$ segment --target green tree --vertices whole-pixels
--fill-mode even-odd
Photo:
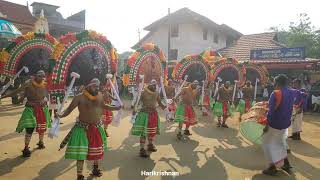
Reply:
[[[320,58],[320,30],[316,30],[316,29],[312,24],[310,20],[310,19],[306,13],[301,13],[298,17],[298,21],[296,22],[291,22],[288,28],[288,30],[284,30],[283,28],[275,27],[270,28],[270,30],[277,32],[278,32],[277,36],[280,43],[284,44],[289,47],[305,47],[306,51],[306,56],[310,58]]]
[[[126,63],[127,60],[129,56],[133,54],[133,52],[131,51],[126,51],[120,54],[119,55],[118,69],[119,75],[123,73]]]

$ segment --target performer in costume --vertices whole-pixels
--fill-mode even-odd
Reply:
[[[174,116],[176,111],[176,105],[174,101],[173,100],[174,96],[175,98],[175,88],[171,79],[169,81],[168,79],[168,84],[169,85],[165,86],[166,96],[167,94],[167,99],[171,100],[170,101],[168,104],[168,108],[169,112],[170,113],[168,118],[170,119],[168,120],[174,120]]]
[[[185,131],[184,129],[184,134],[188,136],[192,135],[189,130],[189,127],[196,124],[197,123],[196,119],[196,115],[194,111],[193,106],[194,102],[196,101],[197,89],[196,89],[199,83],[196,79],[193,83],[192,83],[187,87],[183,88],[181,92],[177,97],[181,96],[181,101],[177,108],[175,119],[176,120],[174,121],[179,123],[179,127],[177,137],[178,139],[182,139],[182,127],[184,123],[186,126]]]
[[[301,140],[300,133],[301,131],[302,133],[302,129],[303,111],[304,103],[305,98],[302,93],[305,93],[305,90],[301,88],[301,80],[297,79],[295,79],[293,83],[293,88],[297,89],[297,90],[301,91],[301,94],[295,98],[294,104],[293,108],[294,108],[295,113],[292,118],[292,135],[288,137],[291,138],[294,140]]]
[[[76,121],[76,123],[67,136],[64,141],[67,141],[68,145],[65,154],[65,159],[72,159],[77,160],[77,179],[81,180],[85,179],[82,173],[83,170],[84,160],[89,160],[94,161],[93,166],[92,175],[98,177],[102,176],[102,172],[99,168],[98,161],[103,159],[104,153],[107,149],[107,140],[105,132],[102,126],[101,119],[102,114],[104,109],[113,110],[118,110],[122,107],[116,107],[105,104],[103,95],[99,93],[99,89],[100,81],[94,77],[90,82],[85,88],[81,94],[75,96],[72,101],[68,108],[61,114],[63,115],[58,115],[60,118],[68,116],[77,106],[79,111],[79,116]]]
[[[160,105],[162,109],[165,109],[165,107],[162,103],[160,98],[160,94],[156,91],[156,87],[157,83],[156,80],[152,80],[148,86],[144,88],[144,90],[141,95],[141,96],[142,107],[138,113],[135,108],[133,112],[134,116],[137,113],[135,120],[135,121],[131,130],[131,134],[136,136],[140,136],[140,156],[145,158],[150,156],[149,155],[145,149],[145,144],[147,138],[149,143],[148,145],[148,149],[146,149],[150,152],[156,152],[157,150],[153,142],[156,136],[156,134],[160,134],[160,119],[156,108],[158,103]]]
[[[287,130],[291,123],[291,118],[294,102],[295,96],[299,95],[299,91],[292,89],[288,89],[288,78],[284,75],[280,75],[275,78],[275,91],[271,95],[269,101],[269,110],[267,116],[268,125],[264,128],[264,133],[262,136],[262,148],[270,166],[262,173],[269,175],[273,175],[277,173],[277,167],[281,167],[285,171],[288,173],[291,173],[290,166],[287,155],[287,149],[286,136]]]
[[[208,82],[204,82],[207,84],[205,84],[204,93],[203,102],[201,103],[202,107],[202,115],[204,116],[208,116],[208,113],[210,109],[210,84]]]
[[[254,99],[254,88],[252,86],[250,81],[247,81],[246,84],[246,86],[242,88],[242,99],[240,99],[237,109],[238,113],[239,111],[241,115],[248,112],[252,105],[252,103]]]
[[[41,70],[38,71],[33,79],[28,81],[19,88],[3,97],[2,98],[10,97],[15,95],[23,91],[24,95],[27,99],[27,104],[26,102],[25,108],[19,121],[16,131],[19,133],[26,129],[25,140],[25,146],[22,152],[23,157],[30,157],[31,153],[29,147],[29,143],[31,139],[34,128],[39,135],[38,149],[45,149],[43,138],[44,138],[44,133],[46,132],[47,128],[51,128],[51,121],[50,116],[45,98],[47,93],[45,78],[45,72]]]
[[[218,127],[223,127],[228,128],[227,124],[226,126],[226,122],[227,118],[231,115],[231,105],[233,92],[233,88],[230,86],[230,82],[228,81],[226,81],[226,83],[220,87],[218,91],[217,98],[214,109],[214,113],[218,118],[217,128]],[[221,118],[222,116],[222,120],[221,122]]]
[[[109,135],[107,131],[108,125],[111,124],[111,123],[113,119],[113,113],[112,111],[108,109],[104,109],[104,111],[102,115],[102,124],[103,122],[105,132],[107,137],[109,137]],[[112,96],[111,85],[109,83],[108,81],[105,85],[103,90],[102,91],[104,99],[104,103],[107,104],[111,104],[112,102],[112,100],[116,100],[117,99]]]

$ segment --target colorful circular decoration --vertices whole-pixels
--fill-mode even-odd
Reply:
[[[211,69],[212,69],[211,72],[213,75],[212,81],[216,81],[222,71],[226,69],[230,68],[234,69],[237,73],[237,80],[239,81],[238,85],[242,87],[245,83],[246,77],[246,69],[240,64],[239,64],[237,60],[233,58],[221,58],[213,63],[212,62]]]
[[[118,59],[118,55],[115,49],[112,45],[110,41],[104,36],[94,31],[87,30],[77,33],[69,33],[63,36],[59,39],[59,43],[56,45],[51,57],[50,62],[49,72],[51,73],[48,83],[50,90],[50,94],[53,99],[51,103],[56,103],[56,98],[59,97],[60,99],[63,98],[65,92],[65,88],[67,81],[68,75],[72,72],[69,72],[69,68],[72,62],[75,58],[79,54],[87,49],[94,49],[104,56],[107,66],[107,73],[115,73],[117,70]]]
[[[125,85],[136,86],[139,79],[139,75],[143,74],[144,75],[145,75],[144,81],[145,79],[145,83],[149,83],[152,79],[156,79],[158,83],[161,75],[162,76],[164,77],[164,81],[165,85],[167,82],[167,78],[168,74],[167,69],[167,61],[165,56],[162,50],[157,46],[151,43],[148,43],[143,45],[138,49],[128,58],[124,76],[126,78],[126,82]]]
[[[206,81],[211,80],[212,76],[210,72],[211,69],[208,61],[200,54],[201,55],[189,55],[185,57],[177,64],[172,73],[172,76],[175,81],[179,81],[184,79],[184,77],[190,68],[195,65],[202,68],[205,72],[204,72]],[[197,73],[195,72],[194,72],[192,73]]]
[[[38,33],[30,32],[22,36],[20,36],[12,40],[12,41],[8,46],[8,47],[1,50],[0,53],[0,72],[6,76],[11,77],[13,77],[19,70],[17,69],[20,61],[24,55],[28,53],[31,50],[35,48],[46,49],[50,54],[53,50],[55,45],[58,43],[54,37],[49,34],[44,34]]]
[[[268,82],[269,76],[268,70],[267,70],[265,66],[259,64],[255,64],[248,62],[244,62],[243,65],[245,67],[246,71],[251,70],[257,72],[258,76],[259,75],[258,79],[259,78],[261,84],[264,85]]]

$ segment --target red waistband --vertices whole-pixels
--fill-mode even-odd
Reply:
[[[45,101],[37,102],[35,102],[27,101],[26,106],[33,107],[39,106],[43,106],[47,105]]]

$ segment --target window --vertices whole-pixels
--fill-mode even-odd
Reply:
[[[170,27],[170,31],[171,37],[178,37],[179,35],[179,25],[177,24],[172,24]]]
[[[208,34],[208,30],[207,29],[203,29],[203,40],[207,40]]]
[[[178,50],[176,49],[170,49],[168,56],[168,60],[177,60],[178,52]]]
[[[218,43],[219,41],[219,37],[217,33],[213,33],[213,39],[214,43]]]
[[[234,41],[232,38],[228,37],[226,41],[226,46],[227,46],[231,45]]]

